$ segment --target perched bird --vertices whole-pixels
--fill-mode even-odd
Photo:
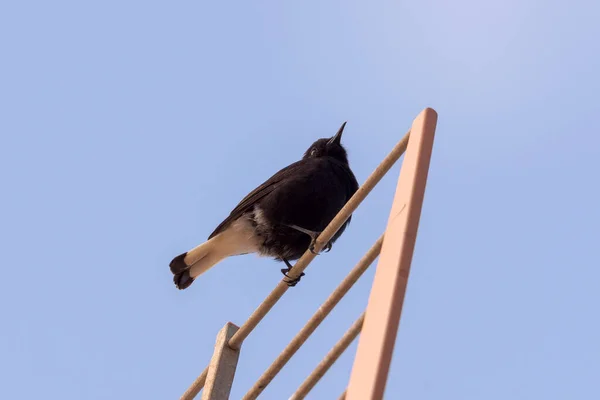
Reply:
[[[204,243],[174,258],[169,265],[174,277],[174,282],[178,289],[186,289],[200,275],[227,257],[251,253],[257,253],[285,263],[287,268],[280,270],[286,277],[292,267],[289,261],[299,259],[307,249],[314,253],[315,239],[358,189],[358,183],[349,165],[346,151],[340,142],[346,122],[344,122],[334,137],[317,139],[306,151],[302,159],[282,169],[246,196],[214,231]],[[325,247],[328,252],[333,244],[341,235],[350,222],[351,216]],[[288,286],[295,286],[299,279],[287,280]]]

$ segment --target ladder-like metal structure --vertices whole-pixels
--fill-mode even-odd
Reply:
[[[242,400],[255,400],[379,255],[379,259],[366,309],[289,399],[299,400],[304,398],[356,337],[361,333],[347,390],[339,398],[349,400],[379,400],[383,398],[406,290],[425,190],[438,115],[432,108],[425,108],[415,119],[410,130],[391,151],[320,235],[315,246],[315,254],[320,251],[400,157],[406,152],[385,232],[373,245],[245,395]],[[182,396],[180,400],[192,400],[203,389],[202,400],[225,400],[229,398],[242,343],[289,288],[283,279],[241,327],[228,322],[218,334],[214,352],[210,363]],[[307,250],[291,271],[290,276],[293,280],[304,271],[316,255]]]

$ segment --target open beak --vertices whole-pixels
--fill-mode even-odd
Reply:
[[[335,143],[339,145],[341,142],[342,133],[343,133],[346,123],[347,122],[344,122],[339,129],[335,136],[332,137],[328,142],[328,144],[332,144]]]

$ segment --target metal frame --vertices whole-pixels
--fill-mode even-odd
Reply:
[[[392,208],[385,233],[377,241],[295,337],[243,398],[243,400],[255,400],[376,258],[380,256],[366,311],[356,322],[294,394],[293,399],[303,399],[342,353],[362,330],[348,388],[339,398],[350,400],[378,400],[383,397],[393,348],[400,318],[421,211],[438,113],[428,107],[420,113],[414,121],[411,129],[391,151],[320,235],[315,246],[316,254],[320,251],[405,151],[407,152],[401,171]],[[252,314],[244,324],[239,327],[229,323],[219,332],[213,356],[210,363],[179,399],[191,400],[204,388],[202,400],[226,400],[229,396],[242,343],[289,288],[283,279]],[[295,265],[290,274],[292,279],[300,275],[316,256],[307,250]]]
[[[360,316],[346,332],[342,337],[305,380],[296,391],[289,400],[303,400],[307,395],[343,353],[360,333],[364,322],[365,312]]]
[[[363,329],[361,334],[346,396],[346,400],[373,400],[383,398],[406,290],[421,212],[438,114],[433,109],[425,109],[413,122],[409,144],[401,170],[372,287],[370,293]]]
[[[213,355],[210,363],[203,393],[202,400],[216,400],[229,398],[230,391],[232,386],[239,355],[241,350],[230,348],[227,343],[231,338],[240,328],[229,322],[218,333]]]

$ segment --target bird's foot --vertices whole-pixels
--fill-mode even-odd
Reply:
[[[310,244],[309,247],[310,252],[317,255],[323,252],[328,252],[331,250],[332,246],[332,245],[331,241],[326,244],[323,248],[320,253],[316,253],[315,251],[316,239],[313,239]]]
[[[317,232],[302,228],[296,225],[286,225],[289,227],[296,230],[306,234],[311,237],[311,242],[308,248],[310,252],[317,255],[323,252],[328,252],[332,249],[332,244],[330,240],[326,245],[325,245],[320,253],[315,253],[316,241],[317,237],[321,234],[321,232]]]
[[[289,287],[293,287],[302,279],[300,278],[306,274],[303,272],[296,278],[290,278],[289,274],[293,266],[286,259],[282,259],[288,268],[281,269],[282,274],[286,277],[290,279],[288,280],[284,280],[284,281]]]

